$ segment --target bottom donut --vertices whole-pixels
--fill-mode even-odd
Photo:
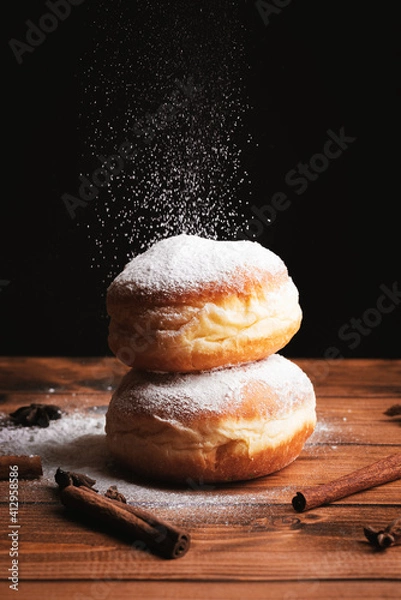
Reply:
[[[224,482],[257,478],[282,469],[297,458],[316,424],[315,397],[313,386],[306,374],[294,363],[277,354],[263,360],[237,366],[196,373],[180,374],[131,371],[124,377],[111,400],[106,417],[107,444],[113,457],[134,474],[163,481],[180,482]]]

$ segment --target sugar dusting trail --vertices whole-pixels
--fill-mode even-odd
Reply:
[[[230,522],[230,518],[240,513],[251,518],[252,508],[263,504],[266,517],[274,513],[274,504],[287,501],[293,490],[286,487],[269,484],[268,479],[264,480],[255,487],[252,482],[229,486],[206,485],[202,482],[189,480],[186,487],[178,488],[170,488],[130,480],[115,468],[107,449],[104,431],[105,416],[103,410],[92,409],[85,412],[73,411],[63,416],[60,420],[51,422],[48,428],[13,426],[8,421],[6,415],[0,413],[0,446],[2,454],[33,455],[41,455],[43,470],[43,479],[29,482],[32,486],[55,486],[54,475],[58,467],[72,471],[85,473],[96,480],[96,489],[103,494],[110,485],[117,485],[120,492],[124,494],[129,502],[136,503],[149,508],[165,508],[172,512],[194,508],[203,510],[190,510],[191,520],[195,523],[198,518],[200,522]]]
[[[84,155],[94,171],[124,143],[131,144],[136,157],[124,161],[88,208],[81,212],[80,225],[86,228],[93,247],[92,266],[108,265],[110,279],[118,273],[127,260],[159,239],[180,233],[196,234],[215,239],[233,239],[244,221],[243,210],[250,197],[249,178],[243,165],[241,149],[250,141],[244,127],[244,116],[249,108],[245,98],[243,77],[246,70],[238,3],[232,0],[196,2],[166,0],[160,3],[141,0],[132,4],[119,0],[115,2],[99,2],[92,46],[82,63],[83,98],[81,120],[85,141]]]
[[[221,521],[222,517],[228,518],[227,504],[231,505],[234,511],[242,510],[244,503],[244,493],[226,493],[212,486],[203,486],[201,482],[189,481],[187,489],[172,489],[132,482],[120,477],[113,467],[106,445],[104,431],[104,414],[73,412],[54,422],[47,429],[0,426],[0,443],[3,454],[36,454],[41,456],[43,468],[43,478],[38,481],[32,481],[29,485],[54,485],[54,474],[59,466],[67,470],[85,473],[96,480],[96,489],[103,494],[110,485],[117,485],[119,491],[125,495],[128,501],[140,504],[150,508],[155,507],[165,507],[172,511],[193,507],[202,507],[203,519]],[[255,495],[254,491],[248,499],[251,502]]]
[[[251,518],[253,508],[263,504],[266,516],[274,515],[276,503],[287,503],[292,496],[293,488],[270,484],[269,478],[260,480],[255,487],[253,482],[229,486],[206,485],[199,481],[188,481],[188,486],[181,488],[171,488],[130,480],[116,469],[108,451],[104,432],[105,416],[103,407],[82,412],[72,411],[64,415],[60,420],[51,422],[48,428],[14,426],[10,424],[5,414],[0,414],[0,444],[1,454],[32,455],[41,455],[43,469],[43,479],[28,482],[33,486],[55,486],[54,475],[58,467],[73,471],[85,473],[96,480],[96,489],[103,494],[110,485],[116,485],[130,502],[157,509],[164,507],[172,512],[194,508],[203,510],[191,510],[193,523],[198,519],[202,522],[230,522],[230,518],[236,516],[240,513]],[[330,443],[341,443],[335,430],[326,422],[319,426],[305,448],[306,453],[312,450],[316,454],[316,444],[323,443],[322,452],[328,452]]]

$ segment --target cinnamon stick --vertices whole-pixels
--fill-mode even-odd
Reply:
[[[14,476],[18,474],[18,479],[36,479],[41,477],[43,473],[42,469],[41,458],[40,456],[32,456],[22,455],[18,456],[12,455],[4,455],[0,457],[0,480],[8,480],[10,473],[10,467],[14,467],[13,470]]]
[[[323,485],[308,487],[301,491],[297,492],[296,496],[292,499],[292,504],[295,511],[300,512],[306,511],[348,496],[357,492],[361,491],[396,480],[401,478],[401,452],[376,462],[340,478]]]
[[[62,503],[66,506],[94,518],[110,526],[116,531],[126,535],[132,535],[134,541],[139,547],[157,554],[163,557],[172,559],[181,557],[188,551],[190,544],[190,538],[189,534],[174,528],[170,525],[143,511],[139,510],[132,506],[97,494],[94,490],[83,487],[77,487],[69,485],[60,491]]]

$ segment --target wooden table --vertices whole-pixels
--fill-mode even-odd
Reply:
[[[189,530],[192,535],[192,547],[183,558],[168,561],[140,551],[101,527],[94,528],[73,519],[59,501],[55,484],[51,479],[19,482],[19,587],[17,596],[9,589],[8,570],[11,566],[8,503],[8,482],[1,482],[0,569],[2,598],[92,600],[140,598],[145,599],[280,599],[290,600],[306,598],[399,598],[401,590],[401,546],[376,551],[364,538],[363,525],[382,527],[401,515],[401,480],[392,482],[302,514],[294,513],[290,502],[296,490],[302,487],[326,482],[399,451],[401,441],[400,418],[386,416],[383,411],[401,402],[401,361],[369,360],[331,360],[295,360],[309,375],[316,387],[319,426],[298,459],[284,470],[269,477],[245,483],[206,488],[194,485],[193,489],[173,490],[174,503],[170,506],[164,501],[168,490],[150,489],[151,510],[162,518]],[[111,394],[126,369],[112,358],[75,359],[67,358],[15,358],[0,358],[1,374],[0,400],[2,413],[9,413],[17,407],[35,402],[54,403],[69,411],[87,411],[107,405]],[[184,502],[177,501],[182,491]]]

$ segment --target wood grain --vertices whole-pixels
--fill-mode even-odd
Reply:
[[[222,485],[209,490],[192,490],[198,501],[195,509],[185,503],[171,507],[159,502],[156,486],[152,506],[142,505],[172,523],[189,529],[194,543],[187,555],[177,561],[167,561],[134,548],[131,541],[117,537],[106,528],[74,519],[59,502],[55,483],[48,481],[19,481],[20,558],[19,598],[91,599],[140,597],[146,599],[175,598],[281,598],[285,599],[318,598],[399,598],[401,546],[381,552],[374,550],[363,537],[363,526],[383,527],[401,514],[401,480],[359,493],[303,514],[295,513],[290,503],[296,487],[322,484],[399,451],[401,444],[400,417],[387,417],[383,412],[401,399],[401,361],[343,360],[332,362],[302,359],[296,362],[308,373],[315,374],[319,425],[298,460],[277,474],[245,483]],[[89,414],[96,407],[106,406],[112,393],[126,369],[113,359],[16,358],[1,358],[0,406],[5,427],[7,414],[18,407],[32,402],[55,403],[68,411],[78,409]],[[8,482],[0,482],[0,595],[12,598],[7,582],[7,570],[10,565],[8,529]]]
[[[62,588],[58,582],[24,582],[18,594],[18,600],[42,600],[46,598],[58,600],[130,600],[134,599],[149,600],[176,600],[182,598],[196,600],[306,600],[339,600],[375,600],[382,599],[399,600],[399,581],[389,581],[347,582],[346,586],[340,581],[311,580],[307,582],[292,581],[288,582],[204,582],[173,582],[165,581],[160,585],[152,582],[103,580],[80,582],[79,587],[73,582],[64,582]]]
[[[56,394],[65,392],[94,393],[110,391],[116,387],[123,374],[129,369],[112,357],[94,358],[24,357],[0,357],[0,393],[5,394],[12,392],[46,394],[52,388]],[[382,360],[360,359],[334,360],[312,359],[291,359],[306,372],[313,381],[318,396],[348,396],[352,391],[352,396],[401,396],[401,360]]]

